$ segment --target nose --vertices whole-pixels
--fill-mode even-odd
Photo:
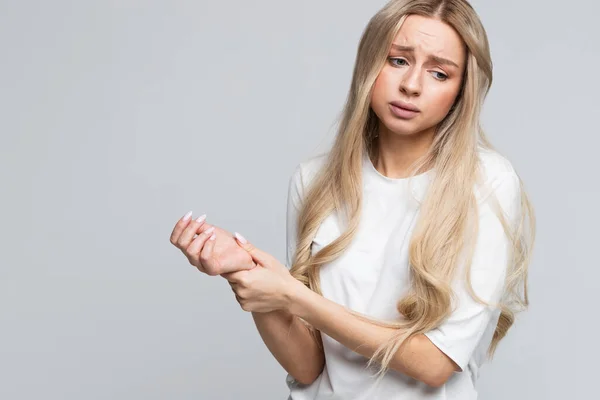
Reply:
[[[415,68],[409,68],[403,76],[400,85],[400,91],[407,97],[420,95],[422,89],[420,80],[420,76],[419,71]]]

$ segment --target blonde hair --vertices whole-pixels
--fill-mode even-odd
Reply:
[[[377,325],[398,328],[392,338],[377,349],[367,366],[376,360],[381,363],[380,378],[385,373],[393,356],[409,338],[437,327],[451,311],[451,282],[462,259],[461,250],[473,248],[473,241],[466,240],[471,229],[478,229],[469,225],[478,212],[473,188],[479,177],[478,146],[495,151],[487,139],[479,123],[481,107],[492,83],[492,64],[486,33],[476,13],[466,0],[391,0],[370,20],[360,40],[350,89],[341,117],[336,137],[324,165],[311,182],[298,215],[296,248],[290,273],[312,290],[320,294],[319,270],[321,266],[338,258],[350,244],[359,226],[362,202],[362,160],[365,153],[370,154],[377,149],[373,146],[379,121],[370,107],[370,96],[377,77],[383,67],[393,40],[407,17],[412,14],[435,18],[448,24],[456,30],[466,45],[466,64],[461,88],[452,109],[436,128],[436,135],[428,152],[412,165],[410,177],[423,171],[426,166],[433,165],[436,171],[420,210],[419,218],[409,244],[409,258],[411,285],[408,292],[397,304],[397,309],[404,318],[396,322],[376,320],[350,310],[354,314]],[[487,354],[492,357],[498,344],[513,324],[516,313],[528,308],[527,275],[535,234],[535,219],[532,207],[519,177],[521,214],[513,231],[501,213],[497,214],[511,243],[512,257],[508,266],[503,299],[498,305],[501,314]],[[341,212],[347,222],[346,230],[334,241],[311,256],[311,242],[322,221],[332,212]],[[486,303],[476,296],[470,283],[470,260],[466,259],[466,277],[471,295],[481,303]],[[320,342],[319,331],[308,325],[315,338]]]

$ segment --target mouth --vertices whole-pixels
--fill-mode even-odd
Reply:
[[[416,112],[420,112],[420,109],[417,107],[409,103],[407,103],[400,101],[394,101],[390,103],[394,107],[410,111]]]
[[[416,107],[412,105],[406,103],[398,102],[392,102],[389,106],[391,111],[393,115],[400,119],[406,120],[411,119],[415,117],[419,114],[420,110]]]

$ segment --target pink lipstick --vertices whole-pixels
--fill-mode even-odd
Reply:
[[[405,119],[410,119],[414,117],[419,114],[420,110],[415,106],[411,104],[399,101],[394,101],[390,103],[390,108],[393,114],[400,118]]]

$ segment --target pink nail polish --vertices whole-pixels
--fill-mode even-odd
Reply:
[[[246,244],[247,242],[247,241],[243,236],[236,232],[234,234],[237,239],[243,244]]]
[[[189,211],[189,212],[185,214],[182,218],[183,221],[185,221],[189,220],[192,215],[192,211]]]
[[[200,223],[204,221],[206,218],[206,214],[204,214],[202,215],[196,219],[196,222]]]

